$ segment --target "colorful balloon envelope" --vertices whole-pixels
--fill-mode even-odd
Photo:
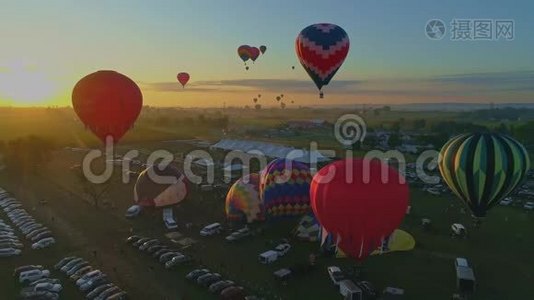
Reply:
[[[264,45],[261,45],[259,48],[259,49],[263,55],[266,51],[267,49],[268,48]]]
[[[160,208],[175,205],[185,200],[188,193],[187,183],[184,175],[175,167],[169,165],[161,170],[158,166],[151,166],[141,172],[134,187],[134,199],[137,204],[146,207],[153,207]]]
[[[295,161],[284,159],[275,159],[267,165],[260,175],[260,194],[264,206],[266,217],[269,218],[288,217],[301,215],[310,211],[309,200],[309,191],[310,183],[312,178],[309,167],[305,164]]]
[[[257,58],[258,58],[260,54],[260,50],[258,48],[254,47],[250,47],[249,49],[250,59],[254,62],[255,62]]]
[[[264,221],[264,215],[263,206],[260,198],[259,189],[259,174],[253,173],[240,179],[234,183],[228,192],[227,197],[226,195],[225,209],[227,219],[231,221],[242,221],[250,223],[257,221]]]
[[[82,78],[75,86],[72,93],[72,102],[74,110],[80,119],[101,141],[105,143],[108,136],[112,137],[114,143],[117,143],[132,126],[138,117],[142,107],[143,99],[142,94],[136,83],[126,76],[114,71],[98,71]]]
[[[239,46],[237,51],[240,58],[246,63],[250,58],[250,49],[251,47],[247,45],[241,45],[243,46]]]
[[[401,224],[407,209],[409,198],[409,190],[404,178],[396,170],[379,160],[357,159],[347,159],[334,162],[322,168],[314,177],[310,188],[311,206],[316,217],[327,232],[332,235],[338,246],[343,252],[359,261],[363,260],[381,245],[383,239],[387,237]]]
[[[189,74],[185,72],[182,72],[177,74],[177,79],[182,86],[185,87],[185,86],[189,80],[190,79],[190,75]]]
[[[468,206],[474,217],[478,218],[486,216],[487,211],[499,203],[499,201],[511,193],[524,179],[530,167],[529,156],[524,146],[510,136],[494,133],[477,133],[473,134],[462,134],[451,139],[441,148],[439,163],[439,168],[443,179],[454,193]]]
[[[297,57],[304,68],[314,82],[318,89],[321,90],[323,86],[328,84],[336,73],[343,63],[349,51],[350,43],[347,33],[339,26],[332,24],[323,23],[311,25],[303,29],[297,37],[295,45]]]

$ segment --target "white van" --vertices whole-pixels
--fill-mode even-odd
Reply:
[[[350,280],[342,280],[339,284],[340,294],[345,298],[343,299],[354,300],[362,300],[363,298],[363,293],[361,289],[355,283]]]
[[[275,262],[278,258],[278,252],[273,250],[270,250],[260,254],[258,258],[259,258],[260,263],[265,264],[269,264]]]
[[[23,284],[31,282],[40,279],[44,278],[49,277],[50,273],[49,270],[42,270],[34,269],[36,270],[25,271],[27,272],[22,272],[19,276],[19,282]]]
[[[214,223],[204,227],[200,232],[200,235],[203,236],[209,236],[220,233],[222,229],[221,225],[218,223]]]

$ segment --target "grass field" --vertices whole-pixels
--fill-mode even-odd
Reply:
[[[286,286],[274,280],[272,271],[307,261],[310,253],[318,253],[320,245],[292,240],[292,250],[284,257],[272,265],[264,266],[257,263],[257,254],[271,248],[273,242],[285,238],[293,239],[291,233],[298,220],[253,225],[263,229],[263,233],[241,243],[227,244],[222,236],[203,238],[197,234],[201,227],[214,221],[224,222],[224,193],[192,191],[185,202],[174,209],[180,232],[198,241],[193,247],[183,250],[194,258],[195,264],[168,271],[152,259],[127,246],[123,240],[131,234],[142,234],[165,239],[160,211],[145,211],[139,219],[128,220],[123,217],[125,209],[133,203],[133,182],[127,184],[117,183],[111,189],[104,206],[96,208],[84,198],[80,184],[71,167],[81,163],[83,153],[63,149],[55,151],[47,165],[26,176],[14,176],[0,170],[0,186],[12,192],[36,218],[51,228],[59,243],[47,250],[31,251],[27,242],[21,257],[0,260],[0,294],[2,299],[15,299],[20,287],[11,275],[14,267],[24,264],[42,264],[50,267],[63,257],[69,255],[80,255],[107,273],[115,283],[130,293],[133,299],[215,299],[209,293],[184,280],[184,275],[199,264],[214,270],[244,286],[250,292],[271,299],[340,299],[339,293],[329,280],[326,271],[328,265],[337,265],[350,270],[356,264],[352,259],[319,258],[315,269],[304,275],[291,279]],[[534,295],[533,280],[534,216],[517,207],[497,207],[492,210],[480,228],[473,228],[471,218],[461,212],[461,203],[452,196],[437,197],[411,188],[411,214],[406,217],[401,227],[413,235],[417,244],[413,251],[371,257],[362,265],[362,277],[381,289],[389,285],[406,289],[406,299],[449,299],[456,290],[454,258],[459,256],[468,258],[473,266],[477,280],[477,291],[471,299],[524,299]],[[0,138],[5,141],[31,134],[53,138],[60,146],[95,146],[99,143],[75,118],[73,112],[67,109],[61,110],[28,109],[24,122],[16,115],[21,112],[3,108],[0,112]],[[215,141],[222,136],[219,129],[189,127],[172,122],[165,126],[150,121],[148,116],[142,116],[135,128],[126,136],[118,150],[139,149],[153,150],[164,148],[173,153],[186,153],[194,148],[190,145],[154,142],[163,140],[199,137]],[[260,128],[272,128],[290,119],[304,119],[317,118],[322,113],[312,109],[299,110],[268,110],[246,114],[230,111],[230,126],[256,126]],[[320,147],[334,146],[335,141],[331,136],[306,134],[295,138],[277,138],[275,142],[298,146],[313,139],[320,142]],[[450,225],[456,222],[466,224],[470,237],[464,240],[452,239],[449,235]],[[66,285],[61,299],[82,299],[82,296],[62,274],[54,273]],[[390,112],[368,120],[369,125],[397,121],[399,116]],[[176,111],[177,116],[217,115],[209,110]],[[422,217],[432,218],[433,225],[432,231],[424,231],[419,224]],[[322,111],[324,119],[332,121],[341,114],[341,110]],[[425,114],[425,118],[437,120],[450,118],[449,114]],[[401,113],[406,120],[420,117],[415,113]],[[171,113],[154,111],[150,115],[165,115]],[[194,225],[190,230],[184,227],[188,222]],[[40,204],[40,200],[46,200],[48,204]]]

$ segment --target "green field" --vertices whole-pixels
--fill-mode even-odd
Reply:
[[[160,211],[145,211],[139,219],[128,220],[123,217],[125,209],[133,203],[133,182],[127,184],[117,183],[111,189],[104,204],[99,209],[87,201],[72,166],[80,164],[84,153],[57,149],[47,164],[27,174],[15,176],[0,170],[0,186],[14,194],[35,217],[52,229],[58,243],[49,249],[33,251],[27,243],[21,257],[0,259],[0,295],[5,299],[15,299],[20,286],[11,275],[14,267],[24,264],[42,264],[50,267],[65,255],[80,255],[107,273],[116,284],[128,291],[132,299],[216,299],[211,294],[184,280],[184,274],[201,264],[244,286],[248,292],[273,299],[341,299],[339,293],[327,277],[326,266],[337,265],[350,270],[355,264],[354,260],[318,257],[316,266],[312,271],[288,281],[286,285],[274,280],[272,272],[280,268],[307,262],[310,253],[319,253],[319,244],[295,241],[290,233],[298,220],[253,225],[264,230],[252,238],[235,244],[227,244],[222,236],[203,238],[197,234],[201,227],[214,221],[224,222],[224,193],[192,191],[185,202],[174,209],[181,233],[198,241],[194,246],[183,251],[194,257],[194,264],[169,271],[149,257],[126,245],[123,240],[132,233],[152,236],[165,239]],[[491,211],[480,228],[474,228],[470,217],[462,213],[460,202],[452,196],[436,197],[412,187],[411,192],[411,214],[406,217],[401,227],[413,235],[417,243],[414,251],[369,257],[362,265],[362,278],[371,282],[379,289],[390,286],[406,289],[406,299],[449,299],[456,290],[454,257],[467,257],[473,266],[477,280],[477,291],[470,299],[526,299],[534,295],[533,279],[534,216],[519,207],[497,207]],[[70,110],[49,112],[37,109],[27,123],[17,120],[14,113],[0,112],[0,130],[6,140],[31,134],[53,137],[61,146],[97,145],[97,141],[75,119]],[[192,129],[176,124],[165,126],[155,125],[143,118],[121,144],[120,151],[131,149],[157,149],[168,146],[171,152],[187,152],[193,148],[189,145],[157,143],[153,141],[194,137],[208,138],[214,141],[221,136],[220,132],[209,128]],[[291,117],[289,112],[274,115],[266,111],[261,115],[257,112],[241,117],[229,113],[232,127],[247,124],[262,127],[276,126]],[[257,263],[257,256],[282,238],[292,239],[292,250],[284,257],[272,265],[267,266]],[[467,225],[469,239],[454,239],[449,236],[450,225],[457,222]],[[66,286],[61,299],[83,299],[81,295],[63,275],[55,273]],[[425,232],[419,224],[422,217],[432,218],[433,230]],[[325,119],[333,120],[341,111],[325,111]],[[316,118],[318,113],[309,110],[297,118]],[[187,223],[193,223],[191,230],[184,227]],[[332,137],[323,137],[328,144]],[[435,119],[448,116],[436,114]],[[0,211],[0,216],[6,220],[5,214]],[[201,112],[209,116],[214,112]],[[284,143],[284,138],[275,140]]]

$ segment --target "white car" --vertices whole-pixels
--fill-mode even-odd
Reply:
[[[507,197],[505,198],[499,202],[500,205],[505,206],[510,206],[508,205],[512,204],[513,201],[511,197]]]
[[[345,279],[345,277],[343,273],[339,267],[335,266],[329,266],[328,268],[327,266],[327,271],[330,278],[335,285],[339,285],[340,282]]]
[[[133,218],[137,216],[141,213],[142,209],[143,208],[139,205],[132,205],[132,206],[128,208],[125,214],[125,217],[128,218]]]
[[[45,283],[40,283],[34,286],[34,291],[48,291],[52,292],[57,293],[61,292],[63,287],[62,286],[61,284]]]
[[[52,237],[47,237],[32,244],[32,249],[41,249],[46,248],[52,245],[56,242],[54,238]]]
[[[214,223],[204,227],[200,232],[200,235],[203,236],[209,236],[220,233],[222,229],[221,225],[218,223]]]
[[[279,256],[283,256],[291,249],[291,245],[287,243],[283,243],[285,244],[281,244],[275,247],[275,249],[279,254]]]
[[[20,255],[21,251],[20,249],[8,248],[3,248],[1,249],[0,250],[0,257],[9,257],[13,256]]]
[[[28,283],[30,283],[36,280],[49,277],[50,273],[48,270],[32,270],[30,271],[22,272],[19,276],[19,282],[23,284]]]
[[[469,267],[469,263],[468,263],[467,259],[459,257],[455,259],[455,266],[456,268],[461,267]]]
[[[530,210],[534,210],[534,202],[528,201],[530,202],[526,202],[524,206],[524,209]]]
[[[79,286],[80,286],[86,282],[101,275],[103,273],[99,270],[95,270],[86,274],[76,281],[76,285]]]

